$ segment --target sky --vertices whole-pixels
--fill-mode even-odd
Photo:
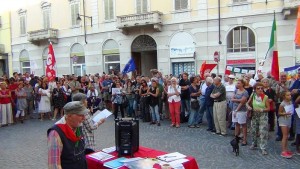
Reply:
[[[0,13],[10,11],[8,10],[17,11],[19,8],[20,10],[23,6],[23,8],[27,6],[34,5],[32,4],[37,4],[42,2],[42,0],[0,0]]]

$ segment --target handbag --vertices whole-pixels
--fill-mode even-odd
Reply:
[[[127,106],[128,108],[129,102],[129,101],[127,97],[126,96],[125,94],[123,97],[122,95],[122,107],[126,108]]]
[[[191,108],[196,110],[200,108],[199,101],[196,99],[192,100],[191,101]]]

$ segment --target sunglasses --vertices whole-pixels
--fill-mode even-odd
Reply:
[[[256,90],[262,90],[264,88],[260,87],[257,87]]]

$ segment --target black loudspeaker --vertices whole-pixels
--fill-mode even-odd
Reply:
[[[134,156],[134,152],[137,152],[139,148],[139,120],[137,119],[115,119],[115,135],[116,151],[118,152],[118,156],[124,156],[129,155],[132,157]]]

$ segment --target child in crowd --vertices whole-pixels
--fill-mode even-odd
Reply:
[[[26,92],[24,88],[23,89],[24,85],[23,83],[19,83],[18,88],[16,91],[17,101],[17,112],[15,118],[16,116],[16,120],[19,120],[19,116],[21,115],[20,121],[21,121],[22,124],[24,119],[25,113],[24,111],[28,108],[27,107]]]
[[[282,151],[281,156],[284,158],[291,158],[293,153],[292,152],[288,150],[288,145],[287,147],[288,142],[288,138],[289,130],[291,126],[291,115],[293,114],[294,108],[294,107],[291,100],[291,94],[289,91],[285,91],[281,93],[281,97],[283,101],[281,103],[279,107],[278,116],[279,114],[278,122],[282,132]]]

